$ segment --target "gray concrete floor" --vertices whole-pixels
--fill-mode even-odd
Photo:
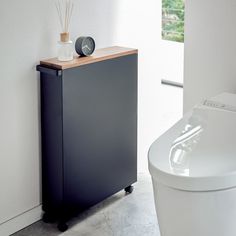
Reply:
[[[99,204],[69,222],[69,229],[64,233],[60,233],[57,229],[55,224],[46,224],[40,221],[12,235],[15,236],[53,236],[57,235],[74,236],[160,236],[155,210],[151,179],[148,174],[140,174],[137,182],[134,186],[135,188],[133,193],[129,195],[125,195],[124,191],[122,191]]]

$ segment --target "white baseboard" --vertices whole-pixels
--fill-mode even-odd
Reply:
[[[22,214],[11,219],[0,225],[0,235],[3,236],[8,236],[30,225],[41,219],[42,213],[42,206],[38,206]]]

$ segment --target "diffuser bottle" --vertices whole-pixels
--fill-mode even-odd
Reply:
[[[70,40],[69,33],[61,33],[60,37],[60,41],[58,43],[59,48],[58,49],[58,60],[61,61],[69,61],[73,60],[73,42]]]
[[[60,40],[58,43],[59,48],[58,49],[58,60],[61,61],[69,61],[73,60],[73,43],[70,39],[69,31],[69,27],[73,10],[74,6],[73,0],[57,0],[55,4],[57,10],[62,32],[60,35]]]

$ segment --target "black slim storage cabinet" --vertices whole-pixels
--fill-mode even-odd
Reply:
[[[40,73],[41,97],[41,122],[42,144],[42,196],[44,216],[44,222],[55,218],[59,220],[58,229],[64,232],[67,228],[66,223],[72,215],[81,212],[123,189],[132,193],[132,184],[137,181],[137,50],[118,47],[112,47],[95,51],[94,55],[90,57],[75,58],[72,62],[60,62],[55,59],[41,61],[37,68]]]

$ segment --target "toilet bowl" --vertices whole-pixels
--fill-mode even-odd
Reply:
[[[151,145],[148,156],[149,160],[149,169],[152,179],[157,216],[161,234],[161,236],[236,236],[236,95],[225,93],[208,100],[207,100],[196,106],[171,128]]]

